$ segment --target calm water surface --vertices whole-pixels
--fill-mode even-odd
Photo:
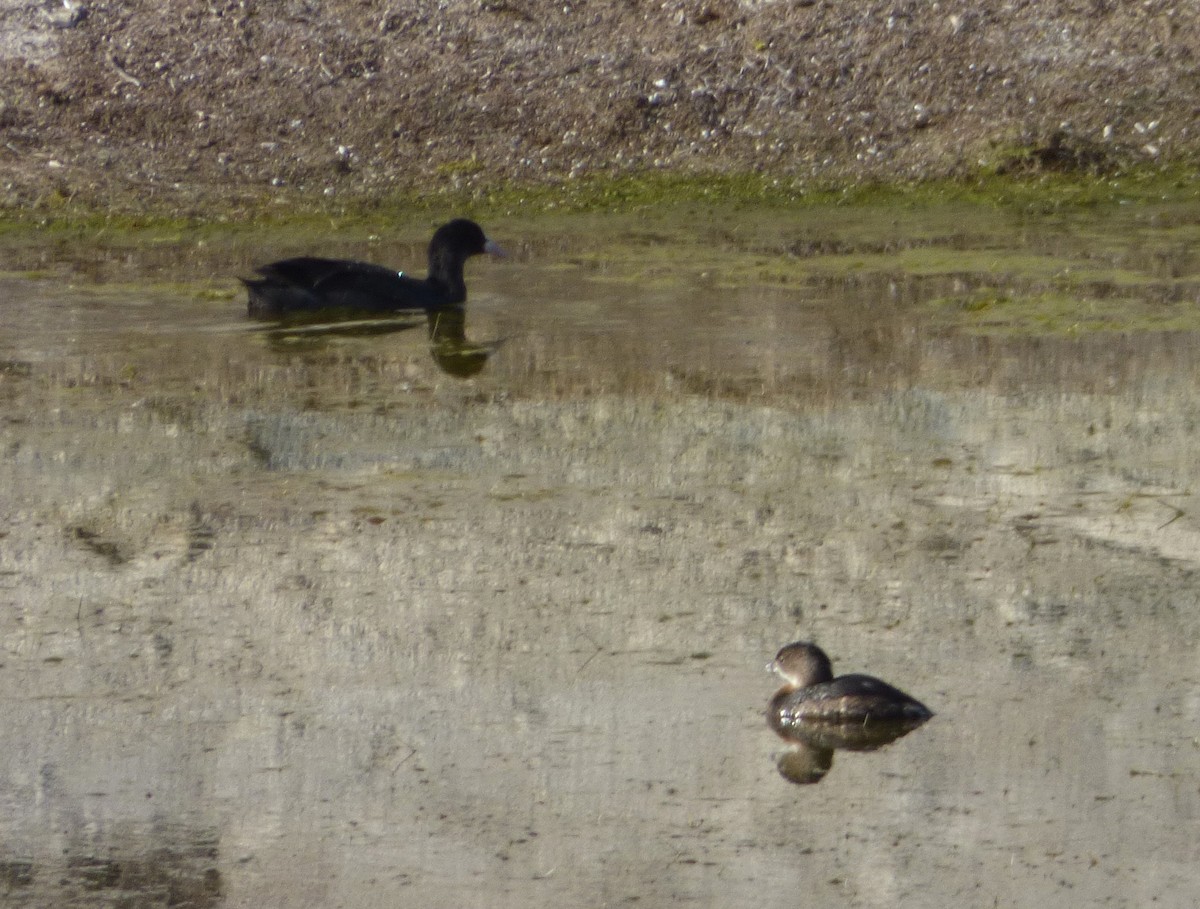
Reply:
[[[1198,210],[1123,208],[1074,217],[946,208],[904,212],[694,213],[675,219],[588,218],[555,232],[517,223],[487,226],[516,256],[468,266],[473,301],[455,354],[479,355],[482,370],[467,380],[446,372],[422,326],[394,332],[273,333],[249,327],[230,278],[258,259],[313,249],[176,242],[130,252],[94,245],[13,250],[0,289],[0,723],[0,900],[7,906],[349,907],[1079,905],[1193,907],[1200,898],[1200,527],[1193,493],[1200,481]],[[878,753],[839,753],[820,785],[794,786],[775,767],[786,749],[762,714],[777,683],[763,668],[779,646],[800,637],[820,642],[842,672],[869,671],[913,693],[938,716]],[[327,251],[416,266],[418,244],[346,243]]]

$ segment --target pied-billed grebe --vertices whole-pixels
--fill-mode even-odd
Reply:
[[[242,279],[248,291],[248,312],[251,317],[269,319],[325,310],[338,310],[357,313],[385,313],[409,310],[432,310],[464,304],[467,296],[464,273],[466,259],[479,254],[504,256],[503,250],[487,237],[475,221],[456,219],[442,226],[434,233],[428,248],[428,274],[422,280],[386,267],[357,261],[302,257],[281,260],[257,268],[260,279]]]
[[[830,726],[867,728],[879,726],[878,732],[893,731],[892,739],[924,723],[933,716],[932,711],[907,694],[874,677],[854,673],[834,679],[830,659],[817,645],[807,642],[795,642],[781,649],[769,667],[783,677],[786,683],[770,701],[767,714],[771,724],[781,735],[811,738],[813,733]],[[834,747],[855,747],[852,743]],[[859,748],[870,743],[865,739]]]

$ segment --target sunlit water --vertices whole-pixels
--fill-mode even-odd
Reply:
[[[1190,214],[1125,211],[1072,220],[932,209],[883,221],[841,213],[729,214],[647,226],[597,219],[552,242],[488,225],[517,255],[505,263],[471,263],[466,338],[492,356],[470,380],[442,371],[423,328],[388,334],[275,334],[247,324],[240,298],[210,298],[162,283],[244,272],[259,252],[168,247],[126,257],[90,247],[47,252],[34,275],[2,279],[0,519],[0,894],[5,905],[307,907],[1195,905],[1200,896],[1200,536],[1193,494],[1200,476],[1200,360]],[[876,753],[839,753],[820,785],[792,786],[775,767],[786,748],[762,715],[776,682],[763,668],[780,645],[801,637],[821,643],[841,672],[871,672],[905,689],[937,712],[931,722]],[[407,265],[417,247],[337,250]]]

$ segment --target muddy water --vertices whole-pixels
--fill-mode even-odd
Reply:
[[[470,380],[443,372],[423,331],[289,335],[248,330],[224,273],[242,271],[255,250],[180,244],[130,253],[84,247],[11,257],[31,273],[2,279],[0,518],[0,895],[11,906],[425,907],[1073,904],[1192,906],[1200,895],[1200,595],[1197,591],[1200,399],[1190,212],[1124,210],[1070,219],[932,209],[882,217],[835,211],[790,216],[737,213],[650,224],[598,219],[550,234],[516,222],[491,229],[519,253],[507,263],[473,263],[466,337],[492,355]],[[938,713],[930,723],[877,753],[839,753],[820,785],[792,786],[775,768],[786,748],[762,719],[775,684],[762,668],[782,643],[816,639],[843,671],[870,671],[907,690]],[[417,249],[339,248],[405,264]]]

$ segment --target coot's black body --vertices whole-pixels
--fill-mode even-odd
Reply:
[[[478,254],[504,255],[499,246],[489,240],[477,224],[467,219],[457,219],[439,228],[431,239],[428,250],[428,275],[424,278],[416,278],[383,266],[362,262],[314,257],[296,257],[257,267],[258,279],[242,279],[248,291],[248,310],[251,318],[276,319],[331,311],[336,313],[378,315],[406,311],[430,311],[463,305],[467,296],[463,270],[467,259]]]

